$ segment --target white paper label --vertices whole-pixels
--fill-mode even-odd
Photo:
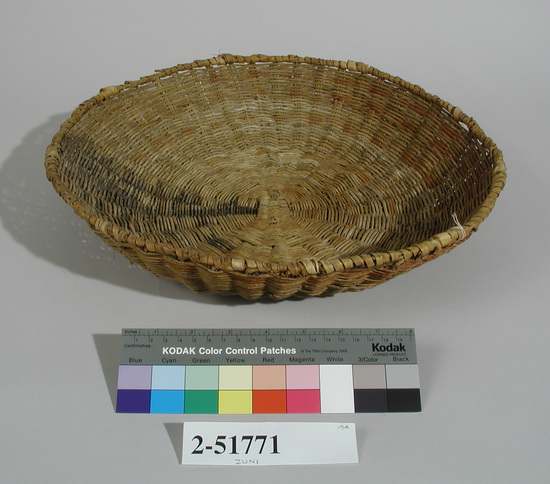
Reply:
[[[355,424],[349,423],[300,422],[185,422],[183,433],[183,448],[182,465],[224,465],[235,466],[280,465],[344,464],[358,463],[358,459]]]

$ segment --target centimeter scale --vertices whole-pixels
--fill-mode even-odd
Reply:
[[[122,413],[205,414],[277,414],[318,413],[325,414],[379,412],[419,412],[421,408],[418,370],[414,329],[334,329],[122,329],[116,411]]]

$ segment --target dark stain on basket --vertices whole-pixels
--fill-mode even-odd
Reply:
[[[201,206],[202,202],[202,197],[198,194],[190,191],[186,189],[182,189],[170,200],[172,209],[172,213],[177,214],[181,211],[181,208],[188,205],[192,205]]]
[[[67,135],[61,148],[65,154],[65,162],[61,171],[63,178],[70,182],[75,193],[85,202],[106,216],[116,207],[129,213],[139,211],[140,217],[152,220],[159,216],[205,216],[256,215],[258,210],[258,205],[243,205],[238,197],[233,197],[227,201],[219,200],[214,204],[207,205],[203,197],[198,193],[185,187],[176,190],[159,179],[147,182],[137,177],[131,166],[123,167],[117,158],[104,156],[99,153],[101,148],[96,146],[93,141]],[[92,175],[101,180],[95,191],[87,190],[87,181]],[[72,156],[73,146],[84,145],[89,147],[89,151]]]

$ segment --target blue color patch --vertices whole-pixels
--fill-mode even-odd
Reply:
[[[117,396],[116,411],[119,413],[149,413],[150,411],[151,390],[117,390]]]

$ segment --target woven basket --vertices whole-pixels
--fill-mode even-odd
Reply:
[[[46,152],[46,172],[55,189],[108,245],[157,275],[178,281],[197,292],[241,296],[251,299],[319,296],[373,287],[449,251],[470,236],[491,211],[506,178],[502,154],[471,117],[466,116],[461,110],[413,85],[361,63],[286,56],[221,56],[162,70],[140,80],[102,89],[99,94],[81,104],[61,127]]]

